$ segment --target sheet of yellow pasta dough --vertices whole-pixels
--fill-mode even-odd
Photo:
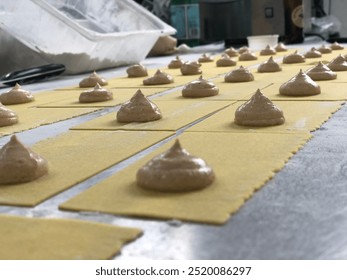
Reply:
[[[79,97],[82,91],[80,90],[71,90],[59,91],[65,93],[65,98],[60,100],[53,101],[42,104],[37,107],[42,108],[58,108],[81,107],[112,107],[123,103],[131,98],[135,94],[138,89],[133,88],[121,88],[117,89],[112,89],[110,90],[113,94],[114,99],[102,102],[82,103],[79,102]],[[163,92],[166,89],[150,88],[146,88],[143,87],[139,88],[145,96],[150,96],[154,94]]]
[[[333,83],[347,83],[347,71],[336,71],[337,77],[336,79],[330,81]]]
[[[119,131],[70,131],[55,138],[45,140],[38,143],[31,147],[31,149],[46,159],[49,164],[49,173],[32,182],[14,185],[0,185],[0,204],[7,205],[34,206],[56,194],[73,186],[125,159],[166,138],[172,133],[162,132],[153,132],[143,131],[139,132]]]
[[[114,226],[98,223],[84,221],[61,219],[33,218],[5,215],[0,215],[0,259],[5,260],[99,260],[109,259],[120,252],[122,246],[134,240],[141,234],[141,230],[133,228]]]
[[[235,111],[244,102],[238,102],[220,111],[189,128],[187,131],[218,132],[231,132],[235,133],[246,132],[254,133],[258,132],[265,133],[285,133],[310,132],[320,127],[323,123],[329,119],[331,115],[335,112],[342,106],[343,102],[339,101],[313,101],[309,102],[293,101],[277,101],[273,103],[284,111],[285,123],[282,125],[263,127],[249,127],[236,125],[234,122]]]
[[[116,113],[113,112],[81,124],[72,128],[74,130],[147,130],[170,131],[175,131],[197,120],[223,108],[233,103],[229,101],[221,101],[209,102],[204,99],[187,99],[189,100],[165,101],[154,101],[154,102],[162,112],[162,119],[156,121],[140,123],[139,122],[129,123],[119,123],[116,119]]]
[[[316,83],[321,87],[321,93],[317,95],[309,96],[287,96],[279,94],[279,89],[282,84],[280,83],[275,83],[263,89],[263,93],[271,100],[283,100],[291,101],[295,100],[306,101],[342,101],[347,99],[347,90],[343,83],[335,83],[324,81],[320,81]]]
[[[7,135],[19,132],[38,127],[44,125],[51,124],[60,121],[83,115],[97,110],[97,108],[25,108],[10,108],[17,113],[18,117],[18,123],[10,126],[0,127],[0,135]]]
[[[231,214],[237,211],[252,195],[259,188],[284,166],[285,162],[311,137],[309,133],[287,134],[253,133],[211,133],[187,132],[179,136],[182,146],[192,154],[202,158],[213,167],[216,178],[215,182],[204,190],[182,193],[168,193],[151,191],[142,189],[136,185],[136,171],[153,157],[170,148],[174,142],[168,143],[145,158],[108,178],[66,202],[61,205],[60,209],[78,211],[94,211],[122,215],[164,219],[176,219],[194,222],[221,224],[225,223]]]
[[[275,82],[278,83],[282,83],[286,82],[299,73],[300,69],[301,68],[289,66],[291,67],[286,67],[280,66],[282,67],[282,71],[269,73],[263,73],[255,72],[254,74],[255,80],[266,81],[273,83]],[[305,70],[307,69],[303,69],[303,71]]]

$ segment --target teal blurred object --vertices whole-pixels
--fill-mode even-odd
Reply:
[[[199,45],[200,39],[200,21],[199,4],[199,0],[171,0],[170,11],[171,25],[177,30],[176,37],[179,44],[184,43],[190,46],[194,46]]]

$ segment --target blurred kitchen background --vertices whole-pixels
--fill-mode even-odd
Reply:
[[[51,63],[61,63],[66,65],[66,73],[73,74],[137,63],[144,59],[160,37],[169,36],[177,38],[177,45],[184,44],[190,47],[224,41],[225,46],[239,46],[247,44],[246,36],[257,35],[279,34],[281,40],[287,43],[302,43],[307,36],[318,36],[324,40],[345,42],[347,37],[347,18],[345,14],[347,7],[347,1],[339,0],[183,0],[15,0],[0,0],[0,76],[10,71]]]
[[[347,38],[347,19],[344,14],[347,10],[347,1],[341,0],[284,0],[282,1],[274,0],[163,0],[135,0],[166,22],[176,28],[178,32],[176,36],[182,41],[187,41],[193,44],[198,42],[199,44],[208,43],[218,40],[231,39],[245,39],[246,36],[253,35],[279,34],[283,37],[286,33],[286,23],[284,19],[285,8],[290,8],[294,6],[303,5],[304,34],[307,36],[319,36],[326,40],[331,40],[335,39],[343,41]],[[184,21],[179,13],[185,13],[188,18],[188,23]],[[192,26],[185,27],[192,30],[182,30],[183,24]],[[182,12],[183,6],[186,6],[186,11]]]

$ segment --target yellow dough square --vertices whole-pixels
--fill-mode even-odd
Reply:
[[[271,82],[264,80],[257,80],[249,82],[235,83],[230,83],[224,82],[224,77],[222,78],[213,79],[211,80],[219,89],[219,94],[214,96],[207,97],[201,98],[186,98],[182,96],[182,89],[170,92],[154,98],[153,99],[154,102],[161,100],[193,100],[216,101],[236,101],[244,98],[254,92],[258,89],[262,89],[267,87],[271,85]],[[195,77],[192,81],[197,79]]]
[[[270,83],[284,83],[286,82],[299,73],[300,69],[301,68],[296,67],[288,66],[281,65],[282,69],[282,71],[276,72],[268,72],[264,73],[256,72],[254,73],[255,79],[256,80],[267,81]],[[303,68],[304,72],[305,68]]]
[[[224,67],[217,67],[216,65],[216,61],[221,57],[217,55],[218,56],[214,56],[214,60],[213,62],[201,63],[202,76],[206,79],[208,79],[213,78],[218,76],[223,75],[228,72],[235,69],[239,68],[238,64],[239,62],[234,66]]]
[[[279,94],[279,89],[282,84],[275,83],[268,87],[263,90],[263,94],[265,94],[271,101],[278,100],[278,101],[282,100],[293,101],[291,100],[300,101],[342,101],[347,100],[347,89],[343,85],[343,83],[334,83],[325,81],[317,82],[321,89],[321,93],[317,95],[309,96],[287,96]]]
[[[135,154],[168,137],[173,134],[166,132],[152,132],[142,131],[138,132],[132,131],[70,131],[56,137],[39,142],[30,148],[49,162],[49,173],[34,181],[26,183],[14,185],[0,185],[0,204],[5,205],[30,206],[34,206],[58,193],[63,191],[110,167],[115,164],[130,157]]]
[[[204,99],[193,99],[195,100],[187,99],[189,100],[163,101],[155,100],[154,102],[162,112],[163,118],[156,121],[140,123],[139,122],[126,124],[117,122],[116,117],[116,113],[114,112],[108,114],[94,119],[74,127],[71,129],[78,130],[148,130],[175,131],[197,120],[223,108],[231,104],[231,102],[223,101],[209,102]]]
[[[44,104],[48,102],[57,101],[65,98],[65,93],[61,91],[51,90],[47,91],[37,92],[31,93],[33,94],[35,98],[33,101],[25,103],[12,105],[5,105],[8,106],[20,108],[27,108],[36,107],[42,104]],[[21,88],[25,89],[24,86]]]
[[[283,83],[295,76],[297,74],[298,74],[300,69],[305,72],[317,65],[320,61],[326,65],[332,60],[338,56],[339,54],[334,52],[331,54],[325,54],[320,58],[308,59],[307,58],[305,63],[291,64],[287,64],[279,63],[282,67],[284,73],[288,73],[288,79],[282,79],[285,77],[281,76],[273,76],[275,77],[273,81],[276,83]],[[336,79],[323,81],[315,81],[318,83],[324,82],[327,83],[343,83],[347,82],[347,71],[336,71],[337,77]],[[266,74],[272,74],[270,73],[263,73]],[[281,72],[276,72],[279,73]]]
[[[287,134],[253,133],[211,133],[187,132],[179,136],[182,147],[193,155],[201,157],[214,169],[216,180],[212,185],[203,190],[184,193],[168,193],[145,190],[136,185],[136,171],[153,157],[168,149],[173,145],[173,140],[159,149],[132,165],[108,178],[59,206],[62,210],[82,211],[94,211],[122,215],[163,219],[176,219],[194,222],[217,224],[222,224],[226,222],[231,214],[237,211],[253,194],[258,189],[285,165],[286,161],[311,137],[309,133]]]
[[[60,91],[65,93],[65,98],[63,99],[39,105],[40,108],[58,108],[81,107],[112,107],[121,104],[129,99],[135,94],[138,89],[134,88],[122,88],[118,89],[112,89],[110,90],[113,94],[114,99],[112,100],[102,102],[80,103],[78,98],[83,90],[70,90]],[[154,94],[161,92],[166,89],[150,88],[146,88],[142,87],[141,89],[142,93],[146,96],[150,96]]]
[[[23,131],[45,125],[68,119],[79,116],[96,111],[99,108],[36,108],[34,107],[30,108],[26,108],[22,106],[9,106],[7,107],[16,112],[18,116],[18,123],[13,125],[9,126],[0,127],[0,135],[7,135]]]
[[[220,111],[189,128],[187,131],[216,132],[231,132],[235,133],[246,132],[255,133],[259,132],[274,133],[309,132],[318,128],[335,112],[342,106],[343,102],[339,101],[333,102],[313,101],[309,102],[291,101],[275,101],[274,104],[284,112],[285,122],[284,124],[280,125],[264,127],[253,127],[241,126],[234,123],[235,110],[245,102],[238,102]]]
[[[322,57],[318,58],[306,58],[306,62],[304,64],[309,66],[316,65],[317,63],[321,61],[322,63],[327,64],[334,59],[340,54],[344,55],[345,54],[345,50],[337,50],[330,53],[324,54],[323,52]],[[321,46],[319,46],[315,48],[319,48]],[[303,54],[305,53],[304,51]]]
[[[114,226],[98,223],[82,221],[62,219],[32,218],[4,215],[0,215],[0,259],[3,260],[99,260],[109,259],[118,253],[123,245],[137,238],[142,232],[138,229]]]

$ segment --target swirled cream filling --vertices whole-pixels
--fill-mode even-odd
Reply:
[[[173,83],[174,81],[174,80],[172,76],[158,69],[154,75],[153,76],[143,80],[143,84],[146,85],[157,85]]]
[[[94,72],[87,77],[81,80],[79,84],[79,87],[83,88],[86,87],[95,87],[97,83],[98,84],[102,86],[104,86],[108,84],[107,80],[100,76],[94,71]]]
[[[225,75],[224,80],[226,82],[246,82],[253,81],[254,79],[254,77],[252,73],[247,69],[242,66],[241,66],[237,69],[233,70],[229,72]]]
[[[93,89],[82,92],[79,97],[79,102],[82,103],[86,103],[99,102],[111,100],[113,99],[113,95],[111,91],[108,90],[103,88],[97,83],[97,84]]]
[[[35,100],[35,99],[31,92],[28,91],[23,89],[22,88],[19,84],[16,84],[12,89],[0,95],[0,102],[4,105],[12,105],[16,104],[27,103]]]
[[[294,96],[310,96],[320,94],[321,92],[319,85],[314,81],[306,74],[301,70],[300,71],[300,72],[295,76],[288,81],[281,85],[279,91],[281,95]]]
[[[190,61],[183,63],[183,64],[180,69],[182,75],[191,75],[202,74],[202,70],[201,69],[200,70],[201,64],[195,61]]]
[[[42,176],[48,172],[48,164],[46,160],[25,146],[19,141],[14,134],[6,145],[4,145],[0,151],[0,184],[17,184],[32,181]]]
[[[166,192],[181,192],[192,191],[202,189],[212,184],[215,178],[214,172],[210,166],[202,159],[192,155],[182,148],[178,140],[177,139],[173,146],[167,151],[155,157],[138,170],[136,176],[137,184],[144,189]]]
[[[274,61],[272,55],[268,60],[262,63],[258,66],[257,71],[261,73],[266,72],[278,72],[282,70],[282,69],[278,63]]]
[[[321,62],[320,62],[315,66],[306,71],[306,73],[311,79],[315,81],[322,80],[329,80],[336,79],[337,75],[335,72],[334,72],[328,67]]]
[[[141,64],[135,64],[127,68],[126,72],[127,72],[129,78],[138,77],[143,77],[148,76],[148,73],[146,67]]]
[[[128,101],[122,104],[117,114],[117,121],[122,123],[139,122],[146,122],[158,120],[162,118],[162,115],[159,109],[156,105],[143,95],[142,90],[137,90],[133,97]]]
[[[282,110],[275,105],[274,105],[272,101],[262,94],[259,88],[254,95],[248,101],[243,104],[236,110],[234,122],[239,125],[250,126],[270,126],[284,124],[285,120]]]
[[[213,83],[207,80],[205,80],[201,75],[200,78],[189,83],[184,86],[182,90],[182,96],[187,97],[205,97],[217,95],[219,91],[218,87]]]
[[[18,118],[16,113],[10,109],[8,108],[7,108],[0,103],[0,127],[12,125],[18,122]]]

